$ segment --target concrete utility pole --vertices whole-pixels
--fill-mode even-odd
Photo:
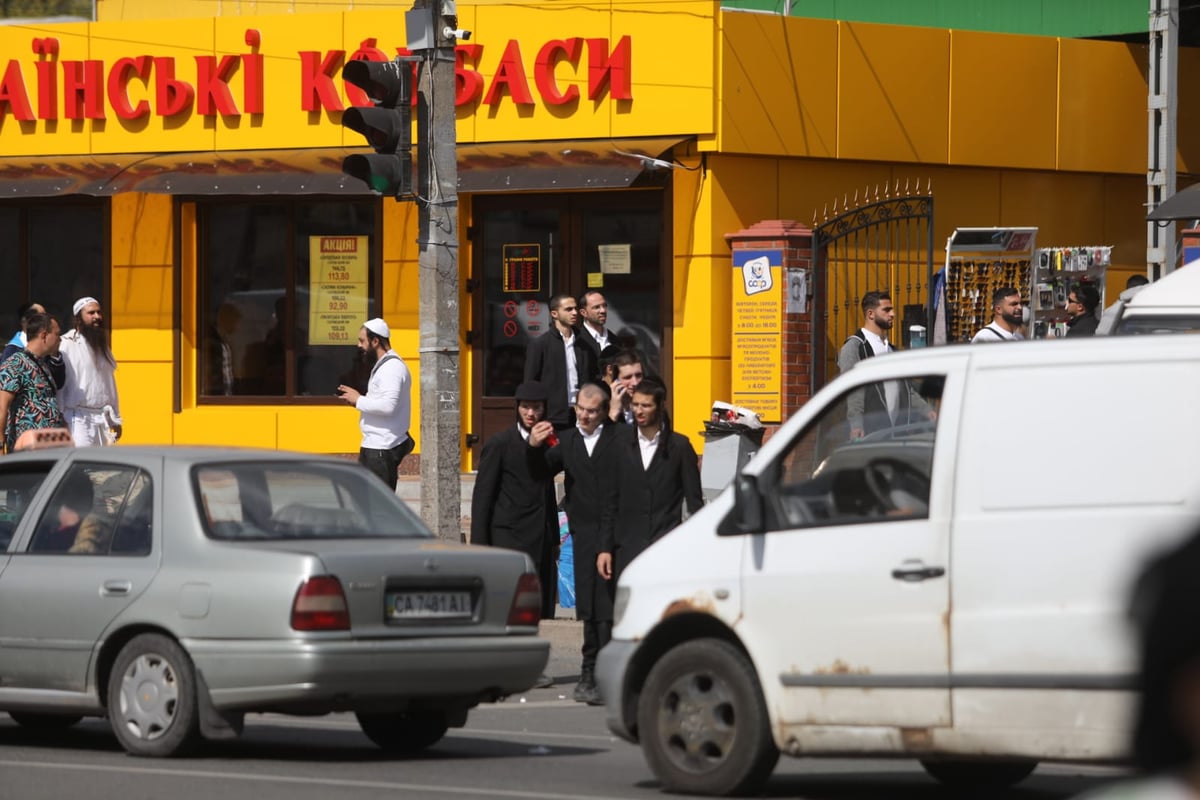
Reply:
[[[419,329],[421,425],[421,516],[441,540],[463,542],[461,515],[461,456],[459,358],[458,208],[455,112],[455,44],[459,35],[466,39],[470,33],[459,31],[453,0],[417,0],[406,16],[410,51],[424,57],[419,66],[417,112],[417,200],[419,211]]]
[[[1176,154],[1178,83],[1179,0],[1150,0],[1148,130],[1147,214],[1176,193]],[[1175,270],[1177,257],[1175,223],[1147,221],[1147,273],[1150,280],[1156,280]]]

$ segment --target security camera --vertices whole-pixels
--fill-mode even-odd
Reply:
[[[467,41],[471,38],[472,32],[469,30],[455,29],[448,26],[443,29],[443,36],[447,39],[455,39],[463,41]]]

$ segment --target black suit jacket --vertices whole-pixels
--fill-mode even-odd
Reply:
[[[552,476],[543,464],[528,458],[529,447],[515,423],[488,439],[482,450],[471,502],[471,542],[523,551],[532,558],[537,568],[543,591],[543,616],[553,617],[557,584],[556,554],[558,545],[558,520]]]
[[[664,433],[648,468],[643,468],[637,425],[618,426],[618,511],[612,538],[602,545],[602,551],[614,553],[614,581],[627,565],[648,546],[682,522],[682,508],[685,502],[690,513],[696,513],[704,504],[697,455],[687,437],[674,432]]]
[[[586,620],[612,621],[613,615],[613,582],[603,580],[597,571],[596,562],[602,543],[611,540],[617,509],[618,494],[617,483],[619,436],[618,428],[606,423],[602,428],[590,457],[578,427],[561,431],[558,447],[542,448],[546,463],[551,473],[565,472],[565,507],[574,550],[574,572],[578,618]]]
[[[548,394],[546,417],[559,430],[570,427],[575,420],[568,402],[568,395],[565,340],[553,325],[546,333],[532,340],[526,350],[524,373],[524,381],[539,381],[546,387]],[[583,331],[576,331],[574,341],[578,386],[596,379],[597,364],[592,351],[584,340],[591,336]]]

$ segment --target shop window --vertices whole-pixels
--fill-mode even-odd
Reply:
[[[36,301],[57,317],[64,331],[72,326],[71,307],[80,296],[96,296],[106,309],[107,263],[106,245],[107,211],[104,203],[70,203],[59,201],[47,203],[0,204],[0,285],[6,287],[6,302],[0,305],[0,334],[5,342],[18,328],[18,307],[26,302]]]
[[[199,256],[197,385],[202,402],[221,402],[224,397],[253,398],[311,397],[331,400],[339,382],[364,387],[368,371],[360,361],[355,341],[362,321],[379,315],[377,298],[380,255],[375,201],[287,200],[265,202],[224,200],[199,205],[201,251]]]

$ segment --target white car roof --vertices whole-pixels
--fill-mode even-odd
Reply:
[[[1126,309],[1131,310],[1147,307],[1164,308],[1162,307],[1200,308],[1200,266],[1196,266],[1200,261],[1192,261],[1166,276],[1144,287],[1128,300]]]

